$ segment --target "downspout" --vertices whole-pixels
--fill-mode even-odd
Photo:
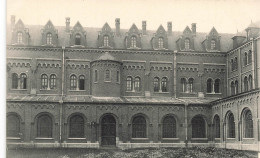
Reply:
[[[251,58],[252,64],[251,62],[252,66],[252,87],[250,88],[255,89],[255,68],[254,57],[255,59],[254,51],[255,53],[254,48],[254,39],[252,39],[252,53]]]
[[[185,147],[188,147],[188,136],[187,138],[188,134],[188,127],[187,114],[187,109],[188,103],[183,104],[185,105]]]
[[[59,127],[59,135],[60,147],[62,143],[62,123],[63,109],[63,105],[64,89],[64,71],[65,63],[64,58],[65,48],[63,45],[62,50],[62,76],[61,93],[60,108],[60,112]]]

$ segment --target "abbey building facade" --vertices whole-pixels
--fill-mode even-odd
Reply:
[[[141,29],[134,24],[128,30],[120,29],[120,19],[115,19],[115,28],[111,28],[107,22],[102,28],[92,28],[84,27],[78,22],[71,27],[69,18],[65,18],[65,26],[55,26],[50,20],[44,26],[30,25],[25,25],[21,20],[15,21],[15,17],[11,16],[11,24],[7,30],[6,62],[7,96],[6,100],[7,124],[7,147],[62,147],[67,148],[80,147],[84,148],[117,147],[121,149],[143,147],[175,147],[210,146],[243,150],[252,150],[259,151],[260,135],[260,107],[259,103],[260,71],[260,23],[252,23],[240,33],[234,34],[220,34],[214,27],[207,33],[197,32],[195,22],[185,28],[183,32],[174,31],[174,25],[169,21],[165,29],[161,24],[156,31],[146,30],[147,23],[143,20]]]

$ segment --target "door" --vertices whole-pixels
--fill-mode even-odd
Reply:
[[[115,146],[116,144],[116,121],[114,117],[110,115],[105,115],[107,116],[104,116],[101,122],[102,126],[101,124],[101,145],[104,146]]]

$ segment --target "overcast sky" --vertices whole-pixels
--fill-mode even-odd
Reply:
[[[147,20],[147,30],[156,30],[161,23],[167,30],[167,22],[172,20],[173,27],[173,31],[183,31],[187,25],[189,26],[193,23],[197,23],[197,32],[209,32],[214,25],[218,32],[225,33],[235,33],[237,30],[242,31],[250,24],[251,20],[255,22],[260,20],[260,0],[248,0],[247,2],[240,0],[158,0],[7,0],[7,23],[10,23],[10,16],[15,14],[17,20],[22,18],[24,24],[45,25],[50,18],[54,25],[65,25],[65,17],[71,17],[71,27],[78,21],[85,27],[102,27],[106,21],[113,29],[115,24],[115,18],[121,18],[121,28],[128,29],[134,22],[140,30],[142,20]]]

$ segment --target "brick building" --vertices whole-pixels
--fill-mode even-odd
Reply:
[[[129,30],[120,29],[120,19],[115,19],[115,26],[114,30],[106,22],[102,28],[93,28],[83,27],[78,21],[74,26],[70,26],[70,18],[65,19],[66,26],[55,26],[50,20],[44,26],[26,25],[20,20],[15,21],[15,17],[11,16],[11,25],[7,30],[7,136],[7,147],[71,147],[96,148],[107,146],[115,146],[122,149],[140,147],[188,147],[196,145],[259,151],[260,133],[259,134],[260,122],[259,92],[260,56],[258,52],[260,48],[260,23],[251,23],[243,32],[235,34],[220,34],[214,27],[207,33],[197,32],[195,22],[185,28],[183,32],[174,31],[172,23],[168,21],[166,30],[161,24],[156,31],[146,30],[147,23],[143,20],[141,30],[134,23]]]

